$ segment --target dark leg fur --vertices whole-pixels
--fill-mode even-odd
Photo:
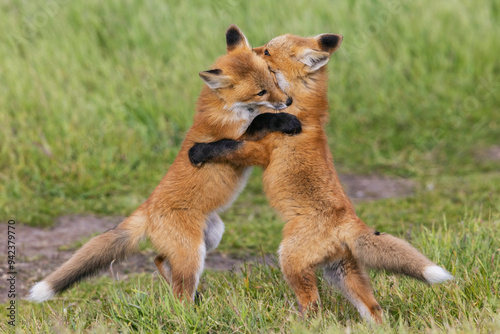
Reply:
[[[248,140],[260,140],[268,134],[272,132],[281,132],[285,134],[292,135],[299,134],[302,130],[300,121],[298,120],[296,116],[286,113],[264,113],[255,117],[243,136],[243,139]]]
[[[227,139],[223,139],[215,142],[209,143],[198,143],[191,147],[188,153],[191,163],[196,166],[199,166],[205,162],[211,161],[220,156],[223,156],[237,149],[242,143],[242,141],[239,141]]]
[[[274,132],[281,132],[285,134],[292,135],[299,134],[302,130],[300,121],[293,115],[285,113],[265,113],[257,116],[240,139],[251,141],[256,141],[262,139],[268,134]],[[228,139],[225,139],[210,143],[198,143],[191,147],[188,154],[192,164],[199,166],[206,162],[220,161],[224,157],[237,150],[243,143],[243,141],[232,140]]]

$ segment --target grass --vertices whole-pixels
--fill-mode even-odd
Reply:
[[[214,59],[225,51],[224,32],[230,23],[237,23],[253,45],[261,45],[274,36],[289,32],[303,36],[329,32],[344,34],[344,43],[329,64],[331,115],[327,129],[338,170],[351,173],[373,173],[411,178],[419,185],[414,197],[356,204],[359,215],[370,225],[405,238],[456,275],[456,282],[430,288],[408,279],[372,273],[377,296],[388,316],[388,324],[380,328],[366,326],[347,302],[322,284],[323,311],[318,317],[301,320],[295,310],[294,298],[276,268],[256,266],[242,273],[206,273],[202,280],[203,304],[186,308],[170,298],[167,287],[158,279],[140,275],[122,283],[103,278],[85,283],[43,306],[20,302],[18,330],[30,332],[125,332],[129,331],[228,332],[492,332],[499,331],[498,273],[499,161],[484,159],[484,150],[497,145],[500,134],[499,89],[500,1],[401,1],[341,2],[296,0],[292,6],[265,1],[222,0],[217,2],[148,0],[72,1],[5,1],[0,4],[0,125],[0,221],[11,219],[34,226],[50,226],[59,215],[80,213],[127,215],[147,198],[173,160],[192,120],[196,98],[203,84],[196,73],[209,68]],[[234,254],[274,253],[280,240],[282,222],[267,205],[257,169],[243,195],[223,217],[228,227],[219,251]]]
[[[376,172],[417,178],[444,173],[455,175],[497,170],[497,165],[475,161],[475,153],[498,143],[500,116],[498,112],[499,45],[498,2],[451,1],[445,4],[396,2],[391,6],[379,1],[335,4],[334,11],[329,1],[297,1],[293,9],[261,1],[228,0],[213,4],[198,0],[189,3],[150,1],[75,1],[49,6],[51,2],[10,1],[2,2],[0,48],[3,110],[0,114],[0,217],[13,217],[30,225],[49,225],[61,214],[84,212],[103,214],[127,214],[146,198],[168,168],[191,122],[197,95],[203,85],[196,72],[209,68],[214,59],[225,51],[224,32],[230,23],[237,22],[254,45],[261,45],[274,36],[287,32],[311,36],[320,32],[337,32],[345,35],[345,41],[329,66],[332,115],[327,129],[337,163],[344,171],[368,173]]]
[[[294,296],[282,278],[279,269],[269,266],[247,264],[241,272],[205,272],[199,290],[204,297],[198,306],[186,306],[174,299],[167,285],[155,275],[138,275],[129,280],[113,282],[106,278],[83,283],[50,303],[33,305],[23,301],[20,305],[21,313],[18,325],[23,332],[121,332],[157,333],[168,332],[189,333],[249,332],[314,332],[331,333],[352,331],[384,333],[389,332],[419,333],[424,332],[495,332],[500,330],[499,267],[500,262],[498,229],[500,221],[482,221],[472,216],[463,222],[456,224],[451,228],[449,223],[438,227],[418,229],[413,235],[412,241],[420,246],[424,252],[450,270],[457,279],[450,283],[430,287],[411,279],[380,273],[372,273],[376,296],[386,313],[387,323],[380,328],[362,322],[354,308],[341,296],[324,282],[319,282],[323,308],[318,316],[301,319],[297,312]]]

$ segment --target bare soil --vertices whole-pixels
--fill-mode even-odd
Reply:
[[[60,217],[52,229],[44,229],[17,224],[15,228],[16,244],[16,297],[23,298],[27,296],[28,289],[37,281],[46,276],[55,269],[72,255],[73,250],[65,250],[71,245],[86,237],[103,232],[117,225],[125,217],[103,217],[74,215]],[[395,197],[411,196],[415,186],[412,181],[373,175],[362,176],[358,175],[340,175],[341,180],[350,198],[355,202]],[[208,254],[205,268],[218,271],[239,269],[246,262],[265,262],[270,264],[274,263],[273,256],[240,258],[230,255],[215,252]],[[157,269],[152,262],[155,255],[152,251],[145,251],[130,257],[119,264],[113,266],[114,277],[125,278],[128,273],[147,272],[153,272]],[[0,303],[6,302],[7,298],[9,271],[5,261],[5,265],[0,268]],[[7,238],[0,238],[0,248],[3,254],[7,254]]]
[[[386,176],[370,175],[341,174],[339,176],[342,184],[349,197],[353,202],[370,201],[381,199],[411,196],[414,192],[415,186],[415,182],[407,179],[390,177]]]
[[[492,146],[484,150],[477,152],[476,157],[478,160],[483,161],[500,161],[500,146]]]

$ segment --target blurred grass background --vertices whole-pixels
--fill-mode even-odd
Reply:
[[[20,330],[35,332],[93,331],[98,332],[155,332],[175,330],[213,332],[389,332],[487,332],[498,331],[498,237],[500,176],[498,159],[494,153],[500,151],[500,42],[500,0],[398,1],[305,1],[282,2],[231,0],[214,1],[146,0],[73,1],[63,0],[8,0],[0,2],[0,221],[14,220],[36,226],[49,226],[62,214],[128,215],[150,194],[173,160],[192,121],[196,99],[203,85],[197,72],[208,69],[215,58],[225,52],[224,32],[229,24],[237,23],[255,47],[280,34],[314,35],[327,32],[344,34],[344,43],[329,63],[331,115],[327,130],[337,167],[342,173],[377,174],[410,178],[418,185],[414,196],[356,204],[360,217],[375,228],[404,237],[456,276],[456,282],[430,288],[409,280],[372,272],[377,297],[388,315],[389,324],[377,329],[360,322],[355,310],[337,294],[321,285],[324,313],[316,319],[297,318],[293,296],[276,268],[259,267],[238,273],[206,273],[200,287],[207,301],[198,308],[185,308],[171,300],[162,283],[142,284],[140,276],[115,285],[106,278],[85,283],[50,303],[53,308],[21,302]],[[245,192],[223,218],[228,226],[219,251],[244,255],[276,252],[283,223],[269,207],[261,189],[260,172],[256,169]]]
[[[43,1],[3,1],[0,5],[0,100],[2,104],[0,115],[0,217],[33,225],[48,226],[59,214],[92,213],[108,215],[128,215],[147,197],[169,167],[192,120],[196,99],[203,85],[197,73],[210,67],[215,58],[225,52],[224,31],[230,23],[237,23],[255,47],[280,34],[314,35],[327,32],[344,34],[344,44],[329,64],[331,116],[327,131],[340,172],[389,174],[413,178],[423,185],[447,179],[450,186],[456,182],[452,178],[473,175],[482,180],[485,192],[498,190],[498,162],[477,158],[479,152],[499,143],[500,29],[500,0],[439,2],[428,1],[295,1],[287,5],[275,2],[234,0],[212,1],[180,1],[138,0],[82,1],[47,0]],[[262,196],[258,170],[238,206],[257,212],[266,199]],[[262,208],[269,221],[276,220],[272,211]],[[237,211],[227,213],[230,224]]]

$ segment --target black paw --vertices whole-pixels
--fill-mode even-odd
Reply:
[[[191,163],[197,167],[200,167],[203,163],[215,160],[218,158],[221,158],[226,154],[237,149],[242,142],[228,139],[224,139],[215,142],[209,143],[197,143],[189,149],[188,154]]]
[[[194,300],[195,304],[199,306],[202,303],[203,299],[202,294],[201,294],[197,291],[196,290]]]
[[[302,130],[301,123],[296,116],[286,113],[277,113],[270,124],[272,129],[289,135],[295,135],[301,133]]]
[[[197,167],[200,167],[204,162],[208,161],[211,157],[210,153],[211,151],[210,147],[210,143],[196,143],[194,146],[189,149],[188,154],[191,163]]]

